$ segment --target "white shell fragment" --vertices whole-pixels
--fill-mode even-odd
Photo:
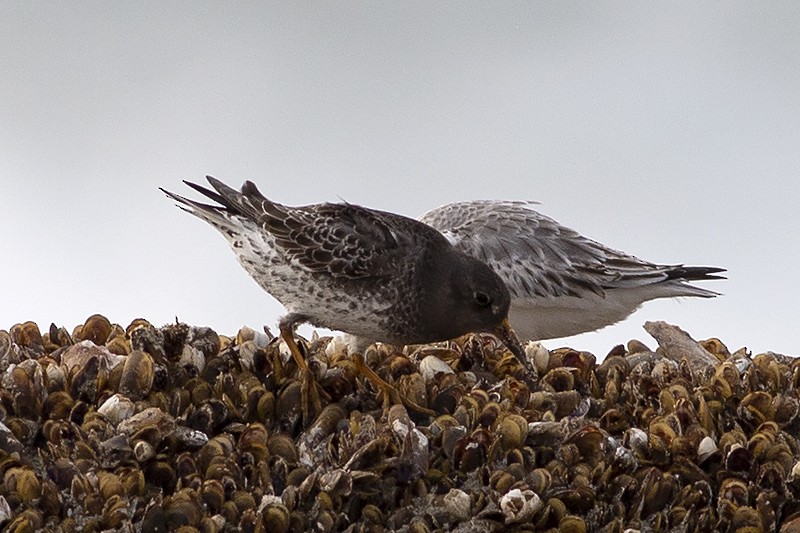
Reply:
[[[135,411],[135,406],[133,402],[121,393],[116,393],[108,398],[98,409],[98,412],[103,415],[110,424],[116,426],[121,422],[131,417]]]
[[[530,519],[542,505],[541,499],[536,493],[531,490],[523,490],[516,488],[506,493],[500,500],[500,508],[504,516],[506,524],[519,523]]]
[[[438,373],[451,374],[455,373],[449,365],[439,358],[433,355],[428,355],[422,359],[419,366],[420,372],[425,382],[427,383],[433,380]]]

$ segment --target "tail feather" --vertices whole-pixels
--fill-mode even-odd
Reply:
[[[207,204],[186,198],[182,196],[159,187],[162,192],[170,198],[178,203],[179,208],[207,222],[222,232],[230,234],[231,230],[238,230],[238,227],[231,216],[229,211],[223,206]],[[215,201],[215,193],[204,188],[187,182],[186,183]]]
[[[717,267],[709,267],[687,266],[680,265],[673,268],[666,272],[668,281],[669,280],[694,281],[728,279],[724,276],[714,275],[721,272],[726,272],[726,269]]]
[[[193,183],[183,179],[183,183],[212,200],[223,206],[228,207],[227,203],[224,197],[216,192],[198,184]]]
[[[254,222],[258,222],[260,218],[276,208],[277,204],[264,197],[252,182],[246,181],[241,190],[237,191],[211,176],[205,177],[219,194],[210,191],[200,186],[190,185],[196,190],[208,196],[223,205],[229,212],[249,219]]]
[[[709,298],[720,296],[722,293],[703,288],[685,282],[677,281],[679,282],[673,282],[677,288],[678,286],[680,290],[671,296],[689,296]],[[713,280],[718,278],[709,278]]]
[[[160,187],[159,188],[162,192],[170,198],[179,203],[178,207],[186,211],[191,212],[195,210],[208,211],[219,211],[221,207],[213,205],[206,204],[189,199],[177,194]]]
[[[224,233],[230,236],[240,231],[242,226],[261,226],[271,220],[282,221],[288,217],[284,207],[267,199],[252,182],[246,181],[239,192],[211,176],[205,176],[213,190],[201,185],[184,180],[185,184],[217,204],[215,205],[198,202],[160,188],[165,194],[177,202],[181,208],[208,222]]]

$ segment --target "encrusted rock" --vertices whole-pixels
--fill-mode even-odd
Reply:
[[[472,531],[795,531],[800,513],[800,362],[771,352],[753,355],[743,349],[731,351],[718,339],[697,342],[673,327],[658,325],[656,353],[636,340],[614,347],[600,364],[591,353],[565,348],[551,351],[533,342],[525,352],[537,374],[530,373],[491,336],[472,335],[437,345],[400,348],[382,344],[370,347],[365,357],[371,369],[399,391],[387,401],[350,360],[345,342],[317,336],[299,341],[318,384],[321,411],[315,420],[303,420],[301,405],[312,384],[301,374],[280,341],[248,328],[222,338],[211,329],[174,323],[159,328],[139,318],[125,328],[95,314],[73,330],[52,324],[43,335],[37,324],[26,321],[0,333],[0,525],[11,531],[37,530],[326,531]]]

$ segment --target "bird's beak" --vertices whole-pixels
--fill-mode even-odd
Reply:
[[[527,367],[529,366],[525,352],[517,336],[511,327],[507,317],[492,331],[492,334],[499,338],[518,359]]]

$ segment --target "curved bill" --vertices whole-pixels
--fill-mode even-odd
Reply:
[[[525,352],[517,336],[511,327],[507,317],[499,325],[492,330],[492,334],[499,338],[526,368],[532,369]]]

